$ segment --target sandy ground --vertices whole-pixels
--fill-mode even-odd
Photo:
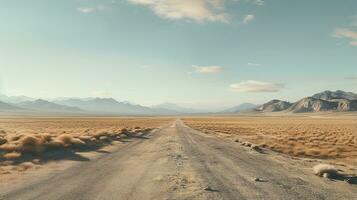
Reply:
[[[153,199],[344,199],[348,200],[357,199],[357,186],[341,181],[333,181],[315,176],[310,168],[314,163],[301,160],[295,160],[272,153],[258,153],[240,145],[231,140],[218,137],[207,136],[184,125],[182,121],[178,120],[154,133],[139,136],[115,147],[100,155],[88,156],[90,161],[64,162],[55,164],[51,167],[57,167],[57,170],[41,169],[42,173],[32,173],[20,181],[11,181],[4,183],[1,179],[0,199],[19,199],[23,200],[32,199],[36,200],[49,199],[53,200],[90,199],[106,200],[113,199]]]

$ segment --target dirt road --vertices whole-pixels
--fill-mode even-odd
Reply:
[[[113,152],[87,162],[83,162],[59,173],[48,175],[22,188],[10,191],[0,195],[0,199],[43,200],[78,200],[82,199],[89,200],[95,199],[99,200],[134,199],[140,200],[147,199],[230,199],[300,199],[346,199],[350,200],[357,199],[357,187],[340,181],[334,182],[314,176],[309,167],[300,166],[297,161],[286,162],[272,154],[263,154],[247,149],[232,141],[216,137],[209,137],[186,126],[178,119],[171,125],[155,133],[136,138],[121,146]],[[261,178],[257,181],[253,179]]]

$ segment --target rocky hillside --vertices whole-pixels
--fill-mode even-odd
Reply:
[[[271,112],[284,111],[296,113],[314,112],[335,111],[340,112],[357,111],[357,94],[350,92],[345,92],[340,90],[334,91],[336,92],[330,91],[326,91],[312,95],[311,97],[306,97],[292,104],[288,102],[279,100],[273,100],[262,105],[262,106],[258,107],[257,111],[267,112]]]
[[[338,104],[337,102],[332,102],[320,99],[318,99],[311,97],[307,97],[298,101],[291,106],[291,107],[287,110],[295,113],[308,112],[315,112],[324,111],[337,110]]]
[[[332,91],[326,91],[319,93],[316,94],[312,96],[312,97],[316,99],[329,100],[340,99],[357,100],[357,94],[350,92],[346,92],[339,90],[338,90],[334,92]]]
[[[286,101],[278,100],[275,99],[275,100],[270,101],[260,106],[256,109],[257,111],[268,112],[273,112],[282,111],[288,109],[292,104]]]

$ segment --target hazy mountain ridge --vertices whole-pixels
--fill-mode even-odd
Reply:
[[[32,101],[37,99],[33,98],[21,95],[22,96],[13,96],[1,95],[0,93],[0,101],[10,104],[15,104],[26,101]]]
[[[118,114],[141,115],[152,115],[159,114],[157,115],[170,114],[177,114],[177,112],[165,109],[156,109],[140,105],[134,104],[127,102],[120,102],[112,98],[88,98],[84,99],[74,98],[69,99],[54,101],[57,103],[62,105],[73,106],[77,107],[90,112],[100,113],[107,114]]]
[[[36,99],[38,100],[30,101],[26,101],[15,104],[18,107],[24,108],[30,110],[45,112],[74,112],[74,113],[78,112],[82,112],[84,110],[78,109],[80,108],[70,106],[62,105],[51,102],[41,99]]]
[[[83,99],[76,99],[72,98],[72,99],[63,100],[59,101],[54,101],[58,104],[77,107],[87,111],[94,112],[105,113],[109,113],[113,114],[115,113],[128,114],[147,113],[149,110],[149,108],[142,106],[138,105],[134,105],[127,103],[119,102],[116,100],[112,98],[105,98]]]
[[[258,107],[259,105],[254,104],[250,103],[243,103],[239,105],[238,106],[232,107],[222,111],[221,113],[235,113],[245,111],[250,111]]]
[[[0,101],[0,111],[16,111],[23,110],[22,108],[18,107],[15,106],[4,102]]]

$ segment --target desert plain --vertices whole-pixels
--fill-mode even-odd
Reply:
[[[357,198],[356,186],[357,130],[357,117],[352,113],[345,115],[326,114],[322,115],[287,115],[281,116],[253,115],[231,115],[152,117],[4,117],[0,119],[0,199],[126,199],[349,199]],[[330,172],[337,173],[336,177],[331,176]]]

